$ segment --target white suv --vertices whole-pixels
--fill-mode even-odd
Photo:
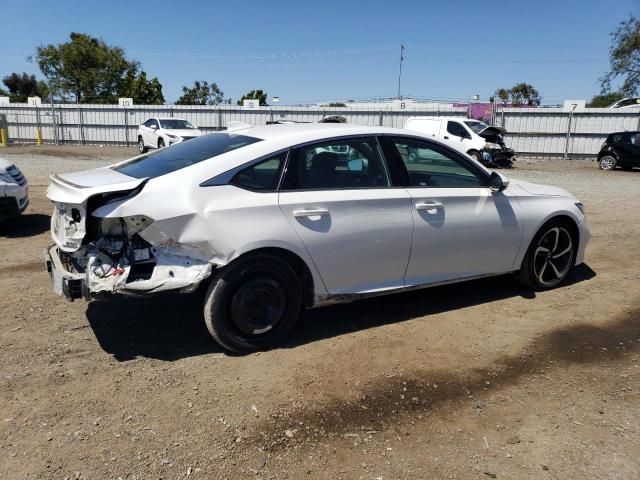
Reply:
[[[186,120],[175,118],[150,118],[138,127],[138,146],[140,153],[145,153],[151,148],[160,148],[201,136],[202,132]]]
[[[29,203],[28,194],[28,184],[26,179],[20,170],[14,164],[7,160],[0,157],[0,222],[18,215],[24,211]]]

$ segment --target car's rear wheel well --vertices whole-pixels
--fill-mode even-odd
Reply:
[[[281,259],[289,265],[295,272],[301,283],[303,305],[310,308],[314,302],[314,284],[313,277],[305,261],[296,254],[286,249],[275,247],[265,247],[245,253],[238,258],[244,258],[248,256],[260,254],[267,254],[275,256]]]

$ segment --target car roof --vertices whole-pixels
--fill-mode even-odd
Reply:
[[[373,126],[333,123],[302,123],[300,124],[278,124],[261,126],[239,129],[235,129],[229,133],[245,135],[261,139],[267,141],[286,141],[295,144],[335,137],[346,136],[372,135],[389,134],[411,134],[411,132],[394,128]]]

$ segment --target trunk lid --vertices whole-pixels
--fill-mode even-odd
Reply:
[[[115,171],[108,167],[91,170],[51,176],[51,182],[47,190],[47,196],[54,204],[54,209],[51,220],[51,234],[54,241],[62,251],[71,252],[78,250],[81,246],[87,231],[87,216],[94,210],[111,199],[115,196],[125,196],[143,185],[148,180],[144,178],[134,178]]]

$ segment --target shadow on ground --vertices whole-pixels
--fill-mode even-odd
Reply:
[[[357,397],[348,401],[336,399],[311,407],[284,410],[270,417],[255,427],[251,440],[266,449],[278,449],[313,440],[318,431],[330,436],[341,436],[348,432],[357,432],[364,436],[362,429],[382,431],[397,427],[403,418],[414,419],[418,415],[427,415],[444,407],[459,408],[465,401],[475,405],[482,405],[481,397],[522,381],[526,377],[570,365],[613,364],[640,350],[640,307],[635,307],[601,326],[582,324],[550,331],[539,336],[518,355],[505,355],[487,366],[456,373],[447,370],[407,369],[405,373],[392,377],[381,376],[374,381],[363,385]],[[285,437],[284,432],[293,427],[301,431],[294,438]]]
[[[167,295],[141,299],[120,297],[107,301],[90,302],[86,314],[89,322],[101,347],[120,361],[127,361],[139,356],[171,361],[183,358],[223,351],[212,339],[204,323],[202,312],[202,296],[198,294],[188,295]],[[535,293],[515,283],[510,276],[502,276],[365,300],[353,303],[316,309],[304,312],[296,328],[283,347],[292,348],[312,342],[383,325],[514,297],[535,298]],[[586,264],[573,269],[567,280],[568,285],[593,278],[595,274]]]
[[[50,216],[42,214],[23,214],[0,223],[0,237],[11,238],[24,238],[37,235],[47,231],[50,229]]]

